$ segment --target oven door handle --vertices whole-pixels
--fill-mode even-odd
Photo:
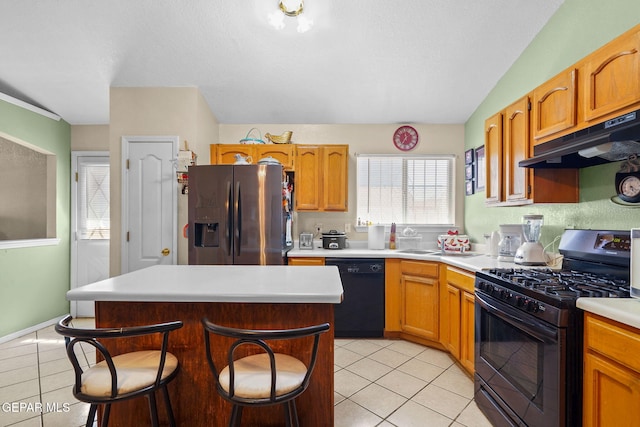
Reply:
[[[489,302],[486,297],[481,296],[479,292],[476,292],[476,302],[487,310],[492,312],[493,314],[518,325],[523,329],[527,331],[533,335],[537,335],[541,338],[546,338],[554,342],[558,342],[558,333],[556,328],[551,327],[529,315],[526,315],[531,318],[527,321],[525,321],[516,315],[521,313],[514,310],[509,307],[509,306],[499,303],[499,309],[496,305]]]

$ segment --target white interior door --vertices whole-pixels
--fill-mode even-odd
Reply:
[[[110,181],[109,154],[105,152],[72,152],[72,209],[71,286],[73,288],[109,278],[110,203]],[[90,301],[71,301],[71,314],[75,317],[94,317],[94,303]]]
[[[176,168],[178,137],[122,137],[123,164],[122,231],[122,273],[124,273],[159,264],[177,264],[177,193]]]

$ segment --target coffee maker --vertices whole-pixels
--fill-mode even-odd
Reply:
[[[501,224],[499,227],[500,240],[498,246],[498,254],[497,261],[506,261],[513,262],[518,248],[519,248],[523,240],[522,231],[522,224]]]
[[[539,242],[541,234],[541,228],[543,224],[543,215],[528,214],[523,216],[523,223],[522,228],[523,230],[524,242],[517,250],[514,259],[514,263],[525,265],[546,265],[546,258],[542,244]]]

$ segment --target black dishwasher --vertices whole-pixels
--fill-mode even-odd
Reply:
[[[343,338],[354,337],[382,337],[384,328],[385,293],[384,288],[384,259],[352,258],[326,258],[325,265],[334,265],[338,267],[344,291],[343,302],[335,305],[334,311],[335,317],[335,323],[334,327],[335,337]]]

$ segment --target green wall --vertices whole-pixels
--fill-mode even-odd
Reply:
[[[0,338],[52,319],[69,312],[69,304],[64,295],[69,289],[70,277],[70,125],[63,121],[56,121],[0,100],[0,131],[35,145],[55,154],[57,161],[56,169],[57,177],[56,236],[60,241],[59,245],[28,248],[0,249]]]
[[[476,110],[465,124],[465,149],[483,146],[484,120],[598,48],[634,26],[640,23],[640,0],[566,0],[563,4]],[[580,169],[580,204],[538,204],[522,207],[500,207],[486,208],[484,204],[485,192],[465,197],[465,229],[474,241],[483,243],[482,235],[496,229],[501,223],[520,223],[524,213],[538,213],[544,215],[545,223],[542,239],[544,244],[551,242],[555,236],[560,235],[565,226],[572,226],[576,228],[627,229],[640,226],[640,209],[619,206],[612,203],[610,197],[614,195],[614,176],[619,167],[618,163]],[[640,76],[628,76],[636,79]]]

